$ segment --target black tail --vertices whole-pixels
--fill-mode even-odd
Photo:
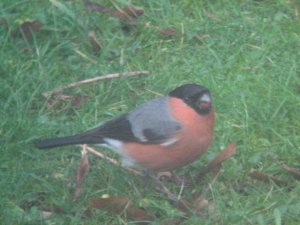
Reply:
[[[42,140],[38,142],[37,142],[35,146],[40,149],[53,148],[66,145],[79,144],[84,144],[82,141],[75,136],[70,136],[66,137],[57,138]]]
[[[99,144],[103,143],[103,138],[101,135],[97,134],[96,129],[93,129],[93,130],[85,132],[86,133],[79,134],[72,136],[61,137],[57,138],[42,140],[36,143],[35,146],[36,147],[40,149],[54,148],[56,147],[68,145],[81,144]]]
[[[35,146],[40,149],[44,149],[57,147],[66,145],[81,144],[100,144],[104,143],[104,139],[105,137],[119,140],[134,141],[137,139],[133,134],[131,130],[131,126],[125,114],[112,120],[100,126],[79,134],[71,136],[57,138],[42,140],[36,143]]]

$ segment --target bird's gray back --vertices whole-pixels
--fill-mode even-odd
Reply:
[[[129,113],[127,117],[132,127],[133,134],[139,139],[143,142],[151,141],[152,142],[163,142],[172,137],[181,127],[180,123],[172,116],[170,112],[168,100],[168,96],[158,98],[154,99],[142,104]]]

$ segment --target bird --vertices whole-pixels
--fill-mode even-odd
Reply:
[[[152,99],[141,104],[128,113],[116,117],[103,123],[96,127],[81,133],[70,136],[60,137],[38,141],[35,146],[39,149],[46,149],[68,145],[81,144],[94,144],[102,146],[106,146],[120,155],[124,166],[144,168],[148,171],[159,172],[168,172],[180,168],[197,160],[201,155],[207,151],[212,141],[214,132],[214,109],[212,103],[212,97],[209,89],[202,85],[193,83],[188,83],[180,86],[171,91],[166,95]]]

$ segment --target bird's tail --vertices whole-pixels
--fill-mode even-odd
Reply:
[[[34,146],[40,149],[44,149],[53,148],[61,146],[79,144],[99,144],[103,143],[103,138],[98,136],[91,135],[91,132],[88,132],[84,133],[71,136],[61,137],[51,139],[47,139],[39,141]]]
[[[82,141],[74,136],[69,136],[67,137],[63,137],[50,139],[42,140],[38,142],[37,142],[35,146],[40,149],[54,148],[57,147],[67,145],[78,144],[82,144]]]

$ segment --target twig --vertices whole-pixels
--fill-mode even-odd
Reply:
[[[273,176],[270,176],[265,174],[258,171],[253,171],[249,174],[251,178],[262,181],[266,183],[271,181],[275,183],[276,185],[281,186],[286,186],[289,184],[286,181],[280,180]]]
[[[144,174],[136,170],[129,167],[126,167],[122,166],[120,162],[112,158],[108,157],[101,153],[95,150],[95,149],[88,146],[85,147],[85,148],[88,152],[92,153],[97,156],[106,160],[112,164],[117,166],[121,166],[123,168],[127,171],[135,175],[143,177],[144,175]],[[82,147],[83,147],[83,145],[79,145]]]
[[[73,83],[67,85],[53,90],[48,92],[44,92],[43,95],[44,97],[48,97],[53,95],[56,94],[63,92],[63,90],[77,87],[94,82],[102,80],[112,79],[116,78],[125,77],[137,76],[144,75],[148,75],[151,73],[148,71],[131,71],[133,72],[124,73],[120,73],[108,74],[103,76],[99,76],[89,79],[83,80]]]

